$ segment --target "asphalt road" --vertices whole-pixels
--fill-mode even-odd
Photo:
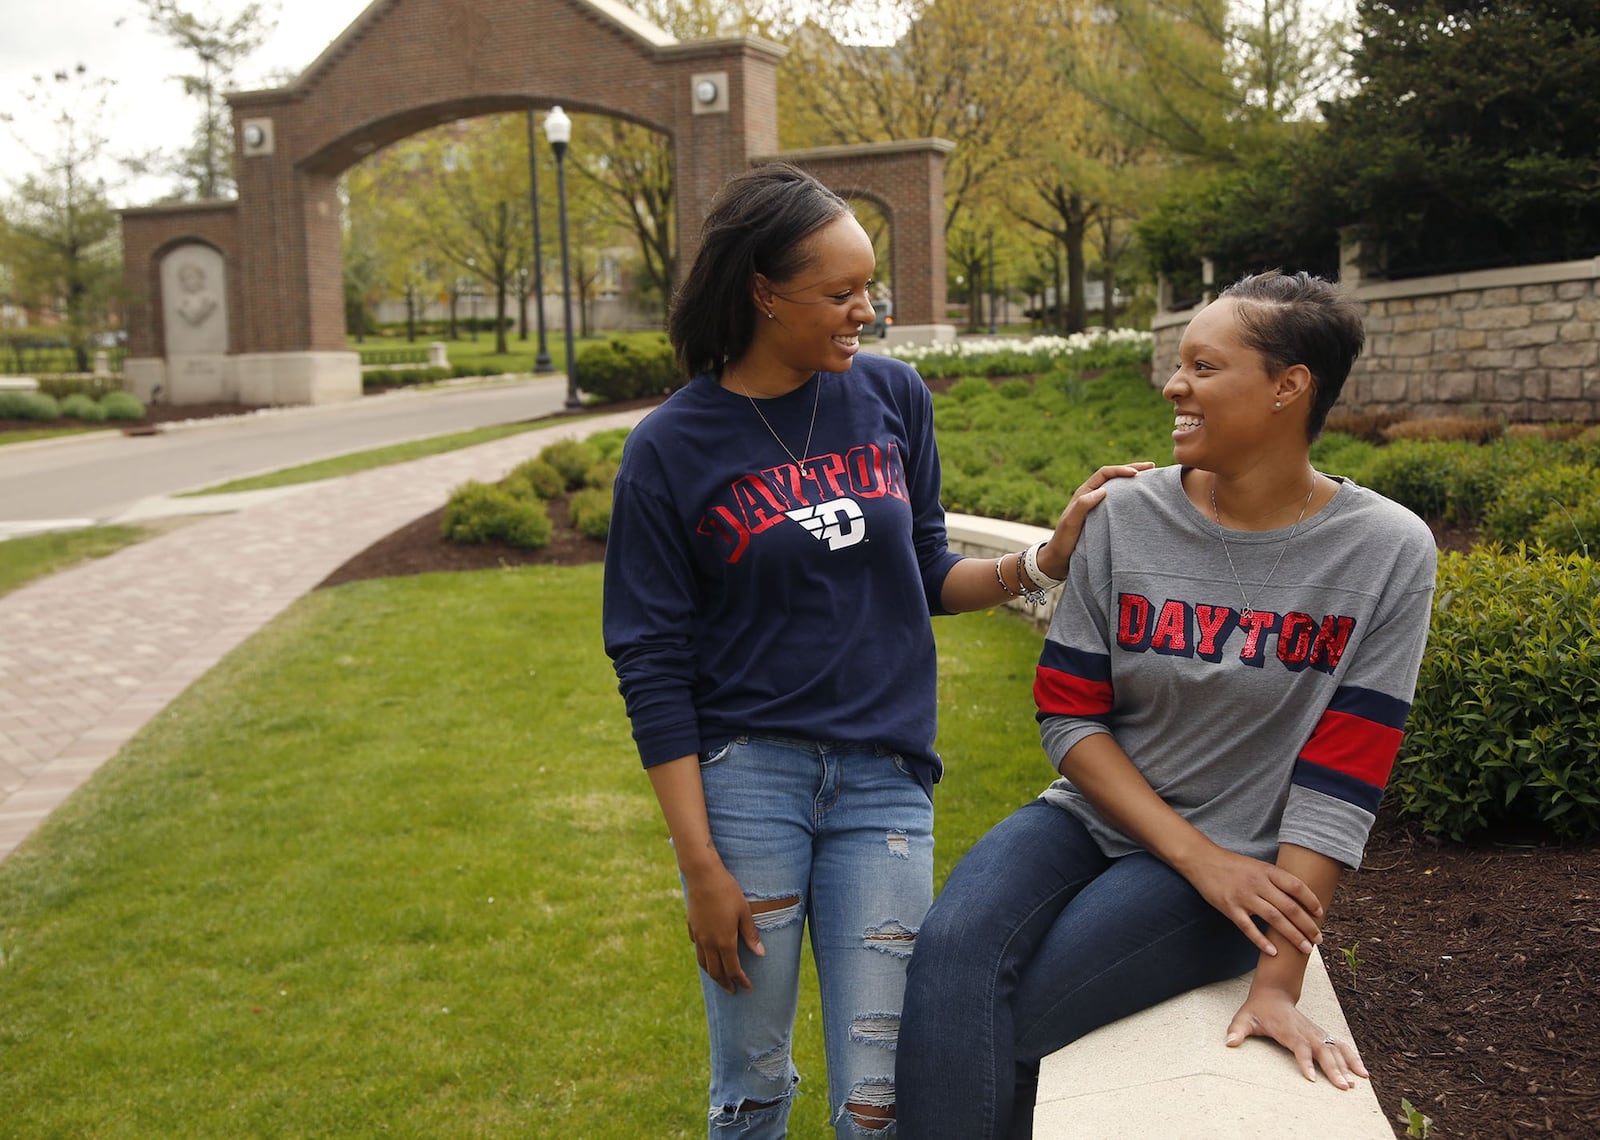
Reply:
[[[128,436],[112,431],[51,441],[0,446],[0,533],[7,523],[46,520],[111,521],[146,500],[339,455],[469,429],[537,418],[563,409],[566,378],[556,377],[429,391],[402,390],[345,403],[279,410],[210,422],[172,425],[152,436]]]

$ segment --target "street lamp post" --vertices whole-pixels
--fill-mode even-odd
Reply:
[[[545,120],[544,128],[556,157],[564,323],[567,382],[566,408],[577,408],[582,406],[577,387],[570,277],[569,236],[564,174],[564,161],[571,135],[571,120],[558,105],[552,108]]]
[[[534,111],[530,108],[526,113],[527,143],[530,180],[530,197],[532,228],[532,280],[538,332],[538,349],[534,367],[535,374],[553,372],[553,363],[548,352],[543,297],[542,248],[537,180],[537,160],[535,142]]]

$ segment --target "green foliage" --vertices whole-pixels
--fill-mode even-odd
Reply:
[[[1435,440],[1404,440],[1374,451],[1366,465],[1353,474],[1357,481],[1405,505],[1423,517],[1470,525],[1480,524],[1506,484],[1551,462],[1561,454],[1560,447],[1532,438],[1506,439],[1485,445],[1454,443]],[[1529,535],[1525,527],[1520,533],[1508,536],[1508,541],[1520,541]]]
[[[1509,546],[1527,541],[1553,516],[1565,521],[1575,507],[1592,498],[1600,498],[1600,470],[1595,467],[1560,464],[1529,471],[1507,482],[1494,499],[1484,517],[1485,537]]]
[[[451,368],[431,367],[412,367],[408,368],[373,368],[363,369],[362,382],[364,387],[407,386],[433,382],[462,374]]]
[[[1136,459],[1164,460],[1171,456],[1170,408],[1146,379],[1145,366],[1124,364],[1085,381],[1067,364],[1036,380],[1029,395],[1002,393],[985,380],[959,380],[947,393],[935,396],[935,424],[943,470],[943,501],[948,510],[1053,526],[1076,487],[1100,465]]]
[[[117,377],[83,376],[38,376],[37,381],[39,391],[61,400],[75,393],[80,393],[99,400],[111,392],[119,390],[118,386],[120,382]]]
[[[1592,493],[1570,508],[1562,507],[1552,511],[1534,528],[1533,540],[1549,549],[1563,553],[1575,553],[1600,557],[1600,490]]]
[[[912,364],[925,379],[1031,376],[1067,366],[1083,372],[1132,365],[1149,365],[1153,337],[1149,333],[1131,329],[1114,329],[1072,334],[1067,336],[1038,336],[1023,340],[1011,338],[972,338],[922,345],[897,345],[880,351]]]
[[[615,428],[597,432],[587,437],[586,443],[600,455],[603,460],[619,461],[630,429],[626,428]]]
[[[575,490],[585,486],[588,473],[600,460],[600,456],[587,442],[570,439],[556,441],[542,449],[538,457],[556,470],[564,481],[566,490]]]
[[[537,549],[549,543],[553,528],[547,509],[541,500],[514,494],[502,487],[469,480],[453,490],[446,505],[442,521],[442,534],[449,541],[473,544],[500,542],[523,549]]]
[[[569,513],[572,524],[581,534],[593,539],[605,539],[609,531],[612,503],[612,496],[608,491],[598,487],[589,487],[573,493],[568,501]]]
[[[1326,431],[1311,445],[1310,458],[1315,468],[1331,475],[1354,477],[1354,472],[1363,471],[1371,463],[1377,451],[1375,445],[1363,439],[1337,432]]]
[[[60,413],[63,417],[76,419],[88,423],[102,422],[105,418],[105,411],[93,398],[82,393],[75,393],[60,401]]]
[[[1415,1140],[1431,1140],[1433,1119],[1420,1111],[1406,1098],[1402,1097],[1400,1102],[1402,1119],[1406,1126],[1406,1136]]]
[[[678,370],[671,346],[663,334],[648,338],[612,338],[602,343],[586,345],[578,350],[576,369],[577,382],[580,389],[607,402],[630,400],[672,391],[682,386],[684,380]]]
[[[1593,714],[1600,705],[1600,563],[1580,556],[1535,551],[1536,558],[1495,548],[1441,556],[1430,636],[1403,745],[1388,791],[1404,814],[1419,818],[1427,829],[1459,839],[1499,826],[1538,827],[1566,840],[1600,836],[1600,719]]]
[[[135,421],[143,419],[146,413],[146,408],[143,402],[131,393],[119,390],[109,392],[100,400],[100,406],[105,418],[112,421]]]
[[[40,392],[0,391],[0,419],[16,419],[40,422],[47,422],[60,418],[60,405],[55,398]]]
[[[515,494],[522,494],[545,500],[556,498],[568,488],[563,474],[544,458],[535,457],[519,464],[501,480],[500,486]]]

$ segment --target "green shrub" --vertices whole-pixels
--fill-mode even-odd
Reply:
[[[617,473],[619,464],[615,459],[602,458],[588,468],[584,475],[584,487],[589,488],[596,488],[604,490],[609,494]]]
[[[1559,464],[1533,470],[1512,479],[1504,485],[1484,515],[1484,537],[1508,546],[1530,540],[1548,516],[1568,511],[1587,498],[1600,493],[1600,468],[1567,464]]]
[[[1316,468],[1329,474],[1357,478],[1356,472],[1362,472],[1371,462],[1378,449],[1373,444],[1362,438],[1340,432],[1326,431],[1311,446],[1310,453],[1312,462]]]
[[[39,422],[47,422],[60,418],[60,406],[55,398],[41,392],[0,391],[0,419],[18,419]]]
[[[1533,540],[1551,550],[1562,553],[1575,553],[1600,557],[1600,490],[1595,490],[1571,507],[1561,507],[1548,513],[1534,529]]]
[[[63,401],[71,395],[82,394],[94,399],[99,399],[109,392],[117,389],[119,378],[112,376],[42,376],[37,379],[38,391]]]
[[[575,490],[584,486],[587,473],[600,459],[596,451],[583,441],[569,439],[557,441],[547,446],[537,456],[556,469],[560,474],[567,490]]]
[[[501,542],[523,549],[537,549],[549,543],[553,527],[547,509],[542,501],[516,495],[500,487],[471,480],[453,490],[446,505],[442,521],[442,537],[454,542],[475,544]]]
[[[1537,826],[1564,840],[1600,836],[1600,732],[1600,565],[1600,561],[1542,551],[1542,557],[1528,558],[1520,551],[1485,550],[1441,556],[1431,630],[1405,740],[1389,788],[1403,813],[1418,818],[1428,830],[1459,840],[1491,828]]]
[[[1436,441],[1403,441],[1378,450],[1357,481],[1408,508],[1425,519],[1442,517],[1448,504],[1450,480],[1457,461],[1460,446]]]
[[[568,501],[569,515],[573,527],[586,537],[604,540],[608,535],[612,503],[612,497],[609,492],[597,487],[590,487],[573,493]]]
[[[535,457],[519,464],[501,480],[501,486],[515,494],[522,494],[538,499],[549,500],[562,494],[567,489],[565,477],[544,458]]]
[[[60,412],[63,417],[75,419],[87,423],[103,422],[105,418],[104,409],[91,397],[82,393],[73,393],[60,401]]]
[[[993,387],[988,381],[978,377],[969,376],[955,382],[945,393],[949,398],[957,402],[966,402],[987,397],[993,393]]]
[[[598,432],[587,437],[586,442],[603,458],[619,462],[630,428],[614,428]]]
[[[601,343],[583,346],[578,352],[575,371],[578,387],[606,403],[641,398],[675,390],[682,382],[671,346],[663,335],[645,338],[613,338]]]
[[[1015,400],[1028,398],[1032,393],[1032,386],[1028,381],[1021,379],[1011,379],[1000,384],[996,390],[997,394],[1002,398]]]
[[[117,390],[106,393],[99,403],[105,419],[112,421],[135,421],[143,419],[146,413],[146,406],[134,394],[125,391]]]

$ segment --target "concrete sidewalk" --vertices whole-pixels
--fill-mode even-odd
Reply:
[[[404,524],[444,504],[451,489],[467,479],[495,480],[551,442],[636,423],[644,410],[561,423],[478,446],[317,483],[207,504],[204,499],[143,502],[127,514],[143,519],[202,506],[233,512],[197,521],[99,560],[88,562],[0,596],[0,859],[4,858],[153,716],[230,651],[351,557]]]

